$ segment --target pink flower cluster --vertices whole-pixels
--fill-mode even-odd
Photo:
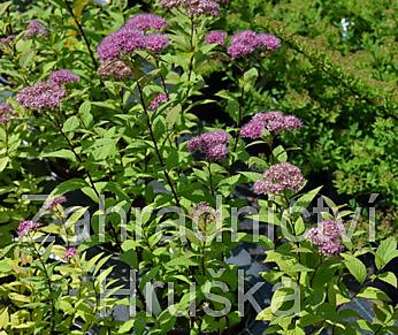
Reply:
[[[203,15],[218,16],[220,11],[220,7],[219,3],[221,3],[224,1],[208,0],[161,0],[160,3],[162,7],[169,9],[175,8],[177,7],[185,9],[189,15],[198,16]]]
[[[330,220],[319,222],[318,227],[314,227],[309,230],[306,234],[306,238],[313,244],[317,246],[322,254],[329,256],[336,255],[342,252],[344,248],[342,241],[342,237],[344,233],[344,228],[343,224]]]
[[[64,255],[64,259],[67,261],[68,261],[73,258],[77,256],[77,249],[74,247],[68,247],[65,251]]]
[[[280,40],[273,35],[264,33],[257,33],[251,30],[248,30],[236,33],[232,37],[231,43],[227,50],[229,55],[234,59],[242,57],[247,56],[258,50],[263,50],[272,51],[280,47]]]
[[[216,44],[222,46],[224,46],[226,38],[227,38],[227,33],[224,31],[211,31],[206,35],[205,40],[205,42],[208,44]]]
[[[20,223],[17,229],[18,238],[19,237],[23,237],[32,232],[36,230],[40,227],[40,224],[34,221],[30,220],[25,220],[21,222]]]
[[[66,197],[62,196],[58,196],[58,197],[53,198],[47,201],[44,206],[44,209],[52,211],[53,210],[67,201]]]
[[[32,110],[36,110],[53,109],[59,106],[66,93],[65,89],[61,86],[53,82],[49,81],[42,81],[44,82],[39,82],[32,86],[24,88],[17,94],[16,99],[21,105],[28,109]]]
[[[52,72],[49,78],[49,81],[54,83],[58,85],[73,83],[78,82],[80,81],[80,77],[72,72],[72,71],[65,69],[61,69],[56,71]]]
[[[248,138],[255,139],[260,138],[263,134],[265,129],[274,134],[277,134],[283,131],[288,130],[292,130],[297,129],[302,127],[302,123],[301,120],[294,116],[290,115],[286,115],[281,112],[276,111],[270,112],[260,113],[256,114],[250,121],[241,128],[240,132],[240,136],[244,138]]]
[[[51,73],[47,81],[42,81],[21,90],[16,96],[16,100],[27,109],[40,111],[40,110],[57,108],[61,103],[62,99],[66,96],[66,92],[64,85],[71,83],[78,82],[81,78],[68,69],[61,69]]]
[[[168,37],[164,34],[151,34],[146,36],[145,37],[145,48],[149,51],[155,53],[159,53],[163,50],[169,45],[169,41]]]
[[[48,36],[48,32],[49,33],[46,27],[40,21],[36,20],[33,20],[29,22],[25,31],[25,37],[29,38],[38,37],[44,37]]]
[[[281,193],[287,190],[295,192],[299,191],[304,184],[305,180],[299,168],[287,162],[282,162],[284,163],[279,163],[272,166],[264,172],[262,179],[256,181],[253,187],[255,194],[276,194]]]
[[[160,93],[154,97],[151,102],[150,101],[149,107],[151,110],[155,110],[162,104],[167,101],[168,101],[168,96],[164,93]]]
[[[103,77],[108,78],[113,78],[117,80],[123,80],[127,79],[131,77],[133,73],[130,67],[124,62],[120,60],[107,60],[100,64],[100,66],[98,70],[98,74]]]
[[[159,31],[163,30],[167,27],[167,23],[165,19],[157,15],[156,15],[149,13],[142,13],[144,14],[139,14],[132,17],[126,22],[125,27],[130,29],[137,30],[145,31],[150,30],[155,30]]]
[[[188,150],[191,152],[198,152],[204,154],[206,158],[210,161],[217,161],[225,159],[228,153],[228,143],[230,138],[227,132],[221,130],[219,131],[208,132],[195,137],[188,141]]]
[[[99,57],[102,62],[110,60],[120,59],[125,55],[131,54],[138,50],[146,50],[151,52],[158,53],[165,49],[169,44],[169,39],[165,34],[157,33],[146,34],[147,31],[152,30],[163,30],[167,25],[166,21],[161,17],[153,14],[139,14],[129,19],[126,24],[117,31],[105,37],[101,42],[97,48],[97,52]]]
[[[8,122],[11,118],[13,114],[13,110],[9,104],[5,103],[0,103],[0,124],[4,124]]]
[[[122,55],[131,53],[139,49],[145,48],[145,36],[142,31],[136,30],[129,28],[121,28],[121,29],[109,35],[103,39],[97,49],[97,52],[101,61],[116,59],[122,56]]]

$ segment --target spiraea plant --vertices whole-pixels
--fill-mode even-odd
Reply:
[[[0,123],[2,189],[2,235],[6,236],[0,266],[0,334],[225,334],[246,332],[248,296],[245,272],[230,259],[237,247],[248,242],[264,249],[269,270],[263,277],[275,287],[270,307],[259,314],[258,319],[267,321],[269,334],[306,334],[331,330],[336,334],[355,333],[361,329],[394,333],[395,308],[384,300],[383,292],[369,285],[377,279],[396,286],[395,274],[383,270],[397,255],[395,239],[391,237],[377,246],[355,241],[364,233],[358,230],[348,240],[343,219],[352,213],[341,210],[328,199],[333,216],[322,216],[317,225],[303,214],[321,190],[307,187],[305,172],[288,161],[301,148],[291,145],[308,125],[287,107],[275,111],[269,97],[262,98],[266,78],[290,47],[279,37],[263,29],[229,30],[224,22],[232,4],[223,0],[161,0],[149,5],[129,6],[128,1],[81,1],[55,0],[34,2],[21,7],[10,1],[2,4],[0,78],[5,84],[1,92]],[[374,300],[375,320],[370,321],[350,311],[344,304],[356,296]],[[274,238],[258,233],[257,222],[274,228]],[[375,255],[376,269],[367,269],[360,256]],[[241,222],[252,218],[253,231],[241,229]],[[285,311],[291,294],[298,304]],[[362,286],[349,287],[350,275]],[[121,309],[126,312],[122,318],[117,312]]]

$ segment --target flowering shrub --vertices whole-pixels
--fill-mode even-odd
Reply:
[[[366,0],[359,5],[355,0],[340,0],[319,4],[310,0],[281,1],[265,4],[261,1],[236,0],[231,2],[226,22],[228,30],[243,30],[255,27],[259,30],[267,30],[277,35],[283,45],[287,46],[272,63],[273,71],[263,72],[260,79],[268,83],[255,98],[260,103],[267,104],[271,109],[287,111],[301,118],[307,126],[301,132],[299,146],[303,148],[292,159],[294,163],[317,176],[324,176],[329,188],[335,188],[343,198],[354,198],[363,205],[372,193],[380,193],[377,201],[380,209],[387,208],[396,213],[398,194],[396,152],[389,149],[397,145],[395,136],[397,121],[396,112],[398,101],[394,55],[398,49],[398,44],[395,39],[396,24],[394,20],[395,6],[391,3]],[[297,146],[298,142],[295,137],[288,145]],[[396,218],[393,223],[394,229],[397,225]]]
[[[398,255],[396,238],[391,237],[376,244],[369,228],[369,243],[359,239],[365,235],[363,228],[351,232],[352,212],[323,197],[332,213],[322,209],[317,222],[307,212],[321,188],[311,189],[302,170],[288,161],[294,149],[285,145],[304,132],[308,125],[290,111],[268,111],[272,105],[258,103],[262,85],[261,73],[273,70],[272,66],[288,46],[277,36],[262,30],[217,30],[228,13],[229,1],[197,0],[193,1],[161,0],[152,6],[153,12],[142,13],[125,2],[34,1],[22,12],[11,2],[2,3],[0,10],[5,19],[0,28],[4,36],[1,43],[0,78],[5,84],[0,107],[1,141],[2,204],[7,206],[0,219],[8,224],[2,230],[0,272],[0,334],[131,334],[227,334],[245,331],[248,305],[255,301],[248,289],[249,277],[233,259],[235,251],[245,243],[263,248],[267,270],[261,276],[275,287],[268,308],[255,308],[257,319],[265,321],[268,334],[358,333],[362,330],[383,333],[396,333],[396,313],[386,294],[373,285],[379,281],[397,287],[397,278],[387,267]],[[357,314],[347,302],[360,296],[369,300],[375,313],[370,320]],[[209,77],[216,62],[221,70],[220,88]],[[257,231],[259,223],[275,233],[268,236]],[[225,110],[224,119],[205,116]],[[364,255],[374,257],[372,265],[365,264]],[[250,219],[251,230],[241,228]],[[127,317],[116,312],[124,307]]]

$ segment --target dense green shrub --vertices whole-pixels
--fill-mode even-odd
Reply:
[[[265,94],[270,95],[266,105],[269,109],[293,110],[310,125],[302,136],[301,146],[306,149],[300,151],[296,159],[314,173],[328,173],[339,193],[360,198],[371,193],[381,193],[380,199],[396,205],[398,200],[397,180],[398,164],[395,135],[398,121],[397,111],[398,103],[397,86],[398,68],[396,32],[398,25],[396,13],[398,5],[393,1],[281,1],[271,2],[238,0],[231,3],[232,10],[226,22],[230,30],[249,28],[265,28],[279,35],[287,46],[275,70],[262,73],[263,79],[268,85],[259,86],[262,99]],[[345,18],[348,23],[347,32],[343,32],[342,22]]]

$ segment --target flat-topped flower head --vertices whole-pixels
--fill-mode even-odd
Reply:
[[[240,136],[244,138],[248,138],[255,139],[260,138],[263,134],[266,129],[273,134],[277,134],[283,131],[288,131],[297,129],[302,127],[302,123],[300,119],[292,115],[285,115],[284,113],[276,111],[271,112],[258,113],[246,124],[241,128],[240,132]]]
[[[126,63],[120,60],[107,60],[100,64],[100,66],[98,70],[98,74],[102,77],[107,78],[112,78],[120,81],[130,79],[133,74],[132,70],[131,69]]]
[[[231,40],[231,43],[227,51],[230,56],[235,59],[247,56],[253,53],[258,50],[265,50],[272,51],[280,47],[280,40],[275,36],[271,34],[263,33],[257,33],[250,30],[239,32],[234,34]]]
[[[257,34],[253,31],[248,30],[236,33],[232,36],[231,43],[227,51],[230,56],[235,59],[236,58],[243,57],[249,55],[255,51],[257,47]]]
[[[168,97],[167,94],[163,93],[159,93],[159,94],[155,96],[152,100],[149,105],[149,108],[152,110],[156,110],[162,104],[168,101]]]
[[[344,250],[342,239],[345,229],[342,223],[330,220],[320,222],[318,226],[310,229],[306,234],[306,238],[313,244],[317,246],[322,254],[329,256],[336,255],[340,253]]]
[[[20,238],[25,236],[32,232],[36,231],[40,226],[40,224],[32,220],[23,220],[25,221],[21,221],[17,229],[17,233]]]
[[[0,124],[6,124],[11,118],[13,114],[13,110],[11,106],[9,104],[5,103],[0,103]]]
[[[285,191],[297,192],[301,189],[305,182],[305,180],[299,168],[287,162],[282,162],[284,163],[279,163],[272,166],[263,173],[262,179],[256,181],[253,187],[255,194],[277,194],[281,193]]]
[[[277,49],[281,46],[281,42],[280,39],[275,36],[271,34],[265,33],[259,33],[257,36],[257,46],[272,51]]]
[[[68,261],[77,256],[77,249],[74,247],[68,247],[65,251],[64,255],[64,259],[67,261]]]
[[[25,37],[29,38],[38,37],[44,37],[48,36],[49,33],[47,29],[44,25],[44,24],[37,20],[33,20],[29,22],[25,31]]]
[[[64,84],[75,83],[80,81],[80,77],[71,71],[67,69],[61,69],[51,73],[49,80],[50,81],[56,84],[60,85]]]
[[[59,107],[63,98],[66,96],[66,90],[61,86],[49,81],[39,82],[32,86],[24,88],[17,94],[16,98],[19,103],[27,109],[40,111],[46,109],[53,109]]]
[[[177,8],[177,7],[185,9],[189,15],[198,16],[203,15],[218,16],[220,11],[220,6],[219,1],[209,0],[161,0],[160,2],[161,6],[168,9]]]
[[[145,49],[151,52],[158,53],[164,50],[169,44],[169,40],[166,34],[150,34],[145,36]]]
[[[122,27],[121,29],[109,35],[103,39],[97,48],[97,52],[99,57],[101,61],[114,60],[120,58],[124,55],[130,54],[137,50],[145,48],[146,44],[145,40],[145,36],[143,32],[139,30],[135,30],[127,27]]]
[[[208,44],[216,44],[222,46],[224,46],[226,38],[227,38],[227,33],[224,31],[211,31],[206,35],[205,40],[205,42]]]
[[[56,209],[57,207],[61,205],[67,201],[66,197],[62,196],[60,196],[50,199],[45,203],[44,208],[44,209],[52,211]]]
[[[217,161],[225,159],[228,153],[228,143],[230,138],[228,134],[224,131],[221,130],[219,131],[208,132],[201,135],[195,137],[190,140],[187,145],[190,152],[198,152],[204,154],[207,160],[213,161]]]
[[[137,30],[147,31],[148,30],[155,30],[159,31],[163,30],[167,27],[167,23],[165,19],[160,16],[154,14],[148,13],[144,13],[142,14],[138,14],[132,17],[126,22],[125,27]]]

